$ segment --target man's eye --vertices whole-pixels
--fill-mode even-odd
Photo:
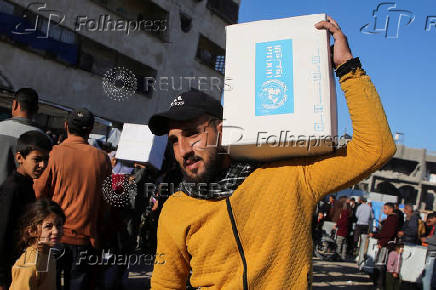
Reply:
[[[200,134],[201,133],[197,130],[193,130],[191,131],[187,131],[186,133],[186,137],[194,137]]]

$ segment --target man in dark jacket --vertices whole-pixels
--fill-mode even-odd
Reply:
[[[418,242],[418,233],[419,221],[419,217],[414,211],[412,205],[408,204],[406,204],[404,208],[404,212],[406,216],[406,219],[401,229],[398,233],[398,235],[402,240],[403,242],[408,243],[417,244]]]
[[[382,222],[382,226],[379,232],[375,234],[371,232],[370,236],[378,239],[379,252],[377,256],[376,262],[376,266],[373,278],[375,285],[378,289],[383,289],[384,285],[386,270],[384,265],[387,259],[387,254],[388,252],[386,247],[390,241],[394,240],[398,230],[398,216],[394,212],[394,204],[389,202],[384,204],[384,212],[387,216],[387,219]]]

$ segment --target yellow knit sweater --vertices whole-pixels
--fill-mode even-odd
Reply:
[[[157,251],[161,261],[155,265],[152,277],[152,289],[184,289],[187,277],[192,269],[191,283],[193,287],[217,289],[307,289],[311,283],[312,248],[311,227],[312,216],[316,203],[325,195],[346,188],[364,178],[380,167],[392,157],[396,149],[379,97],[369,77],[361,69],[341,77],[340,83],[346,97],[353,125],[353,137],[346,148],[342,148],[329,156],[291,159],[287,161],[269,163],[255,170],[234,192],[230,198],[217,201],[195,199],[179,192],[170,197],[164,205],[159,221]]]

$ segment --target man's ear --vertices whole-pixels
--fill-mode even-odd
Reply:
[[[21,164],[19,165],[23,164],[23,163],[25,159],[25,157],[19,152],[17,152],[15,156],[16,159],[18,164]]]
[[[217,125],[216,127],[218,132],[219,132],[220,136],[222,133],[223,122],[224,121],[220,120]]]
[[[14,99],[12,102],[12,108],[11,106],[12,111],[17,111],[19,109],[19,105],[18,101]]]

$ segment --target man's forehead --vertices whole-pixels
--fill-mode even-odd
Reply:
[[[169,132],[170,134],[172,130],[184,130],[194,128],[200,125],[209,121],[210,117],[206,115],[203,115],[197,118],[185,121],[182,121],[170,120],[168,124]]]
[[[37,149],[33,150],[28,154],[36,157],[45,157],[49,155],[49,151]]]

